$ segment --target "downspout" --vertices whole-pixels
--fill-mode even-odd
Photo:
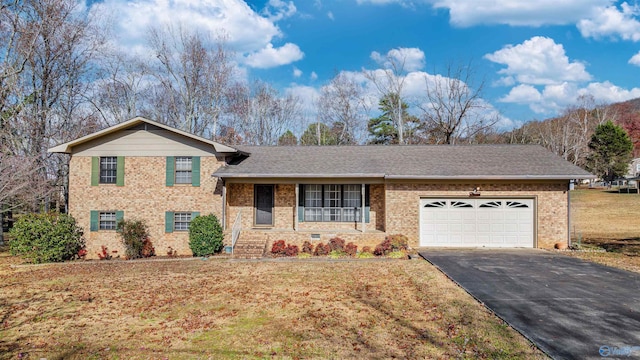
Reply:
[[[361,184],[361,217],[362,229],[362,233],[364,233],[366,229],[365,228],[365,184]]]
[[[225,179],[219,178],[222,183],[222,208],[221,215],[222,217],[223,231],[226,231],[227,227],[226,214],[227,201],[226,200],[226,184],[224,180]]]
[[[568,232],[567,234],[568,238],[567,240],[568,246],[570,249],[572,245],[571,240],[571,203],[570,199],[571,185],[571,180],[570,180],[568,185],[567,196],[567,209],[568,220],[567,222]]]
[[[295,202],[294,221],[294,231],[298,231],[299,215],[298,217],[299,211],[299,183],[295,183]]]

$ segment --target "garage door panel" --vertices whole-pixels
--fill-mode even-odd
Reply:
[[[422,199],[420,215],[420,245],[425,246],[459,246],[520,247],[533,247],[534,219],[534,199],[474,199]]]

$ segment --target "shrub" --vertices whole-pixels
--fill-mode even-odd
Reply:
[[[155,256],[155,249],[150,240],[148,238],[143,241],[143,244],[141,253],[144,258]]]
[[[328,244],[320,243],[315,247],[314,254],[316,256],[324,256],[328,255],[331,250],[330,246]]]
[[[374,255],[379,256],[387,255],[388,253],[392,251],[391,241],[389,237],[386,237],[385,240],[376,246],[374,251]]]
[[[346,244],[344,252],[345,251],[348,255],[352,256],[355,256],[357,253],[357,245],[356,245],[352,242],[348,242],[350,243]]]
[[[293,245],[289,244],[285,249],[285,256],[291,257],[293,256],[297,256],[299,252],[299,248],[297,245]]]
[[[97,257],[98,256],[100,260],[111,260],[112,258],[113,257],[109,254],[108,249],[106,246],[102,245],[101,247],[101,251],[97,253]]]
[[[302,252],[298,254],[298,258],[303,259],[307,259],[312,257],[312,254],[308,253],[306,253]]]
[[[403,251],[395,251],[388,253],[388,255],[386,255],[390,258],[397,259],[405,259],[407,258],[407,254]]]
[[[223,248],[223,241],[224,237],[222,227],[217,217],[213,213],[205,216],[199,216],[193,219],[192,220],[189,227],[189,246],[194,256],[206,256],[221,252]]]
[[[9,242],[11,254],[20,256],[31,263],[59,262],[72,259],[85,247],[82,228],[78,227],[74,218],[69,215],[53,212],[37,214],[30,214],[22,216],[16,221],[10,232],[12,238]]]
[[[330,239],[329,244],[331,251],[344,251],[345,241],[342,239],[338,237],[337,237]]]
[[[369,258],[373,258],[375,257],[370,251],[368,252],[363,252],[365,251],[361,252],[357,255],[357,258],[361,258],[365,259]]]
[[[373,254],[372,250],[370,246],[364,246],[362,249],[361,253],[364,253]]]
[[[314,248],[312,243],[308,241],[305,241],[302,246],[302,253],[309,254],[313,254],[313,248]]]
[[[395,251],[403,250],[407,250],[408,246],[408,240],[407,236],[400,234],[390,235],[389,237],[392,249]]]
[[[148,243],[146,251],[148,255],[150,243],[148,227],[143,220],[129,220],[123,219],[118,221],[116,228],[117,231],[120,235],[122,242],[125,247],[125,254],[127,259],[135,259],[143,257],[143,249],[145,246],[145,242]],[[151,246],[151,250],[152,254],[148,256],[153,256],[153,246]]]
[[[344,251],[338,250],[332,250],[331,252],[330,250],[329,257],[332,259],[336,259],[341,258],[347,255]]]
[[[286,249],[286,244],[284,240],[276,240],[272,245],[271,253],[275,255],[285,255]]]

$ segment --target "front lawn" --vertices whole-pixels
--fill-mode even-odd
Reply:
[[[582,189],[571,192],[571,221],[572,241],[576,244],[580,243],[583,248],[606,249],[607,253],[569,253],[567,254],[607,265],[640,272],[640,195],[633,193],[620,193],[611,190],[591,189]]]
[[[0,260],[0,358],[111,358],[168,358],[172,359],[221,358],[447,358],[457,357],[490,358],[544,358],[543,354],[515,331],[507,326],[425,261],[394,260],[350,261],[231,261],[227,260],[109,261],[73,264],[13,267],[19,260],[1,252]]]

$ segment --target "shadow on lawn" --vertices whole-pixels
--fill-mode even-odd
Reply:
[[[595,245],[601,248],[606,250],[607,252],[620,253],[631,256],[640,256],[640,237],[628,237],[630,238],[614,239],[589,239],[585,240],[585,244]]]

